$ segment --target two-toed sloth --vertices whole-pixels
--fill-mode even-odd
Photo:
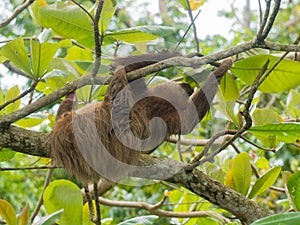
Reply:
[[[77,100],[75,92],[68,94],[65,101],[61,103],[57,115],[57,120],[50,137],[51,149],[51,155],[57,165],[62,165],[81,182],[85,184],[96,181],[101,177],[115,181],[129,174],[137,163],[141,153],[150,153],[172,134],[188,134],[206,114],[215,95],[220,80],[233,63],[230,59],[224,60],[216,70],[209,75],[202,88],[194,92],[188,84],[172,82],[167,82],[150,88],[146,86],[144,79],[138,79],[134,81],[128,82],[126,73],[137,69],[177,55],[171,52],[156,53],[118,59],[114,74],[110,82],[103,102],[89,104],[78,110],[73,109]]]

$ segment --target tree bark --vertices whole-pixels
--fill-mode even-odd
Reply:
[[[218,206],[230,212],[242,221],[248,224],[258,219],[269,215],[270,213],[258,204],[230,188],[214,180],[202,172],[196,169],[189,171],[185,169],[186,164],[178,161],[167,158],[158,158],[148,155],[141,155],[139,162],[138,169],[131,176],[160,180],[163,180],[180,185]],[[50,157],[50,148],[47,142],[48,134],[24,129],[14,126],[9,126],[11,127],[1,132],[0,139],[0,146],[3,147],[12,149],[12,150],[26,154],[43,157]]]

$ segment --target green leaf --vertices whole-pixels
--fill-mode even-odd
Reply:
[[[93,38],[93,30],[90,19],[86,13],[81,9],[77,6],[73,4],[69,2],[58,2],[57,4],[42,6],[39,9],[38,17],[39,23],[46,28],[50,28],[57,34],[63,37],[78,40],[88,37]]]
[[[46,118],[47,117],[40,118],[29,117],[22,119],[14,123],[23,128],[30,128],[38,125],[42,123]]]
[[[5,101],[7,102],[15,98],[20,95],[20,91],[18,86],[16,85],[15,85],[6,92]],[[8,114],[19,109],[21,103],[21,99],[19,99],[10,104],[5,107],[5,113]]]
[[[43,43],[38,43],[40,42],[36,40],[32,40],[30,45],[31,49],[31,59],[33,75],[35,79],[38,79],[43,77],[43,76],[47,71],[47,67],[48,67],[56,52],[59,47],[59,43],[51,43],[47,42]]]
[[[259,90],[266,93],[280,93],[287,90],[297,87],[300,83],[300,63],[296,61],[287,60],[283,60],[271,73],[265,81],[260,85]],[[270,60],[267,70],[268,72],[272,66],[278,61],[279,57],[268,55],[257,55],[239,61],[235,63],[233,67],[232,66],[230,70],[238,77],[247,84],[251,85],[261,70],[264,64],[269,60]]]
[[[14,157],[16,153],[16,152],[9,149],[3,148],[1,149],[0,150],[0,162],[7,161],[13,158],[14,158]]]
[[[236,102],[234,101],[226,101],[220,100],[219,104],[215,106],[217,110],[218,110],[223,114],[225,115],[227,119],[233,122],[234,124],[239,125],[239,123],[237,115],[235,114],[235,110]]]
[[[281,171],[281,167],[277,166],[268,171],[256,181],[248,197],[251,199],[252,198],[260,194],[268,189],[276,180]]]
[[[135,43],[146,42],[151,41],[159,37],[164,37],[169,35],[174,32],[174,29],[170,27],[162,26],[156,26],[150,25],[152,26],[146,26],[134,27],[114,32],[109,33],[105,35],[104,41],[112,42],[113,39],[113,41],[117,41],[121,40],[130,43]]]
[[[32,74],[28,57],[27,52],[26,52],[23,39],[20,37],[9,42],[1,48],[0,53],[0,54],[4,56],[8,59],[17,67],[25,72],[30,75]]]
[[[277,138],[275,139],[280,142],[290,143],[294,143],[299,141],[300,133],[300,123],[299,123],[293,122],[295,123],[287,123],[269,124],[261,126],[255,126],[249,129],[248,131],[254,135],[256,136],[268,138],[273,136]]]
[[[264,109],[256,108],[252,115],[253,123],[254,121],[255,126],[261,126],[269,124],[278,123],[282,122],[283,120],[279,114],[272,110],[268,109]]]
[[[293,201],[293,205],[297,208],[294,209],[298,211],[300,210],[300,181],[299,183],[300,177],[300,171],[298,171],[298,172],[291,176],[287,183],[287,187],[292,201]]]
[[[64,210],[65,209],[60,209],[62,210],[59,210],[45,217],[41,220],[38,222],[34,224],[36,225],[52,225],[56,223],[60,218]]]
[[[251,169],[250,158],[246,152],[244,152],[239,154],[238,154],[236,158],[234,160],[232,166],[232,170],[233,180],[235,188],[236,191],[246,196],[250,187],[251,177]]]
[[[299,224],[300,218],[300,213],[298,212],[290,212],[292,213],[287,213],[274,215],[263,218],[258,220],[253,223],[249,224],[252,225],[294,225]]]
[[[239,96],[239,92],[236,81],[232,78],[232,76],[227,73],[221,81],[219,87],[218,92],[219,96],[220,94],[222,95],[224,100],[226,101],[237,100]]]
[[[43,198],[45,207],[48,213],[53,213],[63,208],[64,210],[60,219],[59,222],[60,225],[70,225],[68,224],[77,225],[81,225],[82,221],[82,195],[80,189],[73,183],[69,181],[65,180],[56,180],[49,185],[46,189]]]
[[[121,223],[118,224],[121,225],[135,225],[139,224],[146,225],[151,225],[155,223],[153,222],[159,218],[159,217],[155,215],[151,215],[147,216],[142,216],[133,218],[125,221]]]
[[[15,211],[9,202],[6,201],[2,199],[0,199],[0,214],[1,216],[5,221],[7,225],[17,225],[17,219]]]
[[[18,216],[18,225],[27,225],[29,221],[29,207],[27,203],[24,208],[23,208],[21,213]]]

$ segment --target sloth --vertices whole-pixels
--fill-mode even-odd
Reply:
[[[56,122],[50,136],[51,156],[56,164],[61,165],[79,181],[84,185],[98,181],[101,176],[112,181],[117,181],[131,173],[135,169],[141,154],[148,154],[153,151],[170,136],[175,134],[188,134],[207,113],[217,90],[218,85],[221,79],[230,67],[232,63],[231,59],[224,60],[216,70],[209,75],[202,88],[195,91],[186,83],[167,82],[148,88],[143,78],[128,82],[126,73],[178,55],[176,52],[166,52],[121,58],[117,59],[114,68],[114,72],[103,101],[89,104],[76,111],[77,99],[75,92],[69,93],[58,109]]]

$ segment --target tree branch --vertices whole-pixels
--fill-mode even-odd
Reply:
[[[238,45],[229,49],[221,51],[211,55],[198,58],[176,57],[168,59],[134,71],[128,73],[127,76],[129,81],[145,76],[151,73],[154,73],[173,66],[192,67],[197,67],[229,57],[254,48],[261,48],[273,50],[277,50],[293,52],[300,52],[300,46],[294,45],[282,45],[270,42],[266,42],[262,44],[259,44],[251,41],[240,45]],[[105,84],[109,81],[109,77],[97,77],[93,78],[90,74],[72,82],[68,83],[63,87],[40,99],[35,102],[20,109],[8,115],[2,116],[0,118],[0,127],[6,129],[12,123],[28,115],[57,100],[66,95],[66,94],[86,85],[96,84],[101,85]]]
[[[181,212],[173,212],[160,209],[158,209],[156,205],[154,205],[144,202],[139,202],[119,201],[111,200],[100,197],[99,196],[99,201],[102,205],[119,207],[123,207],[134,208],[143,209],[148,211],[152,214],[154,214],[163,217],[184,218],[192,218],[205,217],[209,217],[214,218],[218,220],[222,223],[226,223],[230,222],[226,218],[219,214],[213,211],[201,211]]]
[[[7,25],[14,19],[25,9],[29,7],[35,0],[28,0],[26,1],[22,4],[17,7],[13,12],[10,17],[5,20],[4,21],[0,23],[0,28],[1,28]]]
[[[137,177],[168,181],[182,186],[213,203],[230,212],[246,223],[251,223],[257,219],[269,215],[269,212],[256,203],[226,186],[212,179],[208,176],[196,169],[187,172],[186,168],[187,164],[167,158],[157,158],[147,155],[141,155],[137,171],[130,175]],[[12,150],[26,154],[44,157],[50,157],[50,148],[47,142],[48,134],[34,131],[30,131],[22,128],[12,126],[0,135],[0,146],[12,149]]]

